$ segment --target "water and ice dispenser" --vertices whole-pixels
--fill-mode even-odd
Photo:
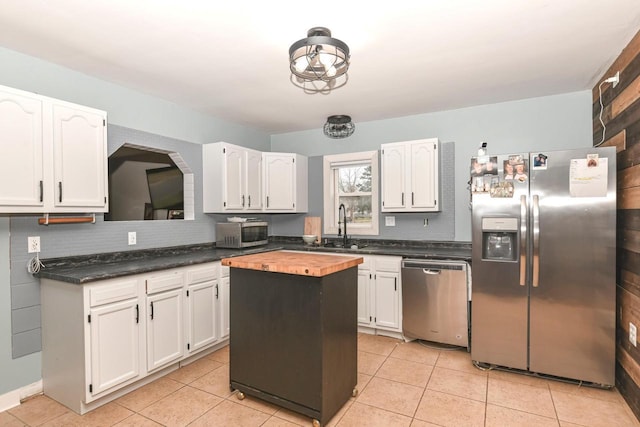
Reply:
[[[518,222],[518,218],[504,217],[491,217],[482,219],[482,256],[483,260],[503,261],[515,261],[517,258],[518,246],[517,242]]]

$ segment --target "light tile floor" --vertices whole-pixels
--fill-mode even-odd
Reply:
[[[474,367],[466,351],[429,348],[417,342],[406,343],[392,338],[362,334],[358,338],[358,396],[347,402],[328,425],[341,427],[352,426],[384,427],[401,426],[421,427],[432,426],[548,426],[565,427],[588,426],[640,426],[637,420],[617,390],[602,390],[500,371],[482,371]],[[270,427],[311,426],[311,419],[248,396],[242,402],[229,390],[228,351],[226,347],[91,412],[81,417],[46,396],[36,396],[9,410],[0,414],[0,426],[235,426],[261,426]]]

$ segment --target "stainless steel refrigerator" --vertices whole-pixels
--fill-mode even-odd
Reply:
[[[473,361],[583,381],[605,386],[614,384],[615,371],[616,153],[613,147],[541,152],[471,158],[472,240],[472,288],[471,355]]]

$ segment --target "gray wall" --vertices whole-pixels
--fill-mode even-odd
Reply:
[[[357,117],[353,117],[356,127],[355,133],[351,137],[341,140],[329,139],[322,134],[321,122],[318,129],[271,136],[271,150],[284,152],[293,151],[309,156],[364,151],[378,149],[382,143],[437,137],[442,141],[455,142],[455,177],[452,185],[455,189],[455,234],[452,240],[469,241],[471,234],[468,185],[470,158],[476,154],[481,141],[488,142],[489,153],[493,154],[591,147],[591,91],[583,91],[571,93],[467,108],[370,122],[359,122]],[[396,226],[393,234],[400,236],[410,236],[420,222],[420,215],[415,218],[396,215]],[[386,236],[387,231],[381,227]],[[302,229],[296,224],[298,231]]]
[[[11,343],[12,329],[12,312],[10,308],[11,297],[9,272],[10,256],[10,240],[9,236],[10,226],[10,217],[0,217],[0,395],[26,385],[36,382],[41,379],[41,353],[37,352],[17,359],[12,359],[12,348]],[[37,316],[39,324],[39,309]]]

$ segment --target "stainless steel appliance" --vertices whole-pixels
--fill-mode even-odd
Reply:
[[[229,222],[216,224],[216,247],[223,248],[243,248],[264,245],[268,243],[268,223],[264,221],[248,221],[244,222]]]
[[[458,261],[437,261],[414,259],[404,259],[402,263],[403,335],[408,338],[420,339],[442,343],[468,347],[468,304],[469,298],[467,268],[467,263]]]
[[[613,147],[530,153],[473,158],[471,164],[472,214],[472,261],[473,271],[471,341],[471,356],[474,361],[589,382],[606,386],[614,384],[615,363],[616,153]]]

